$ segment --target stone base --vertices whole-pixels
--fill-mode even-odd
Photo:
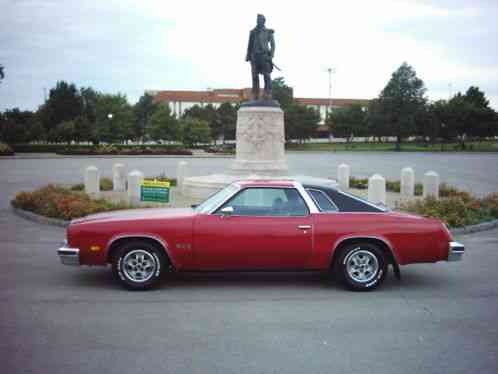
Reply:
[[[284,113],[279,106],[246,106],[240,108],[237,114],[236,143],[236,158],[227,174],[243,175],[243,176],[255,174],[267,176],[285,176],[288,172],[288,167],[285,155]]]
[[[210,175],[185,178],[182,187],[182,194],[197,199],[205,199],[228,185],[236,181],[247,180],[292,180],[300,182],[304,184],[314,184],[325,185],[336,188],[338,186],[335,180],[299,175],[291,176],[286,175],[269,177],[269,176],[258,174],[245,175],[215,174]]]

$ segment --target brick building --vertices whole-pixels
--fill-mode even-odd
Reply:
[[[195,105],[203,106],[210,104],[217,107],[223,103],[227,102],[235,104],[248,100],[252,91],[249,87],[243,89],[217,89],[202,91],[155,90],[146,90],[145,93],[153,96],[155,102],[165,102],[169,103],[171,110],[177,117],[181,117],[185,111]],[[299,102],[304,105],[311,107],[319,111],[321,120],[318,131],[328,133],[328,129],[324,124],[327,112],[332,111],[337,108],[345,107],[354,104],[359,104],[367,108],[369,100],[363,99],[340,99],[334,98],[330,99],[324,98],[294,98]]]

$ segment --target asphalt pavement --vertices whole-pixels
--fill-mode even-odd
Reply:
[[[277,373],[497,373],[498,366],[498,229],[459,238],[468,248],[463,262],[414,265],[402,268],[403,279],[400,283],[391,274],[382,288],[372,293],[353,293],[345,290],[320,273],[272,273],[178,274],[164,280],[158,289],[147,292],[127,292],[114,283],[109,268],[74,268],[60,265],[55,250],[64,237],[64,229],[28,221],[15,215],[7,207],[0,210],[1,253],[0,272],[0,373],[18,373]]]

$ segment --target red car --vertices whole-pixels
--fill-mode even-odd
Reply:
[[[354,290],[370,290],[380,285],[386,276],[389,264],[393,267],[395,274],[399,277],[399,266],[406,264],[461,260],[465,246],[454,241],[445,225],[437,220],[391,211],[334,188],[284,181],[246,181],[233,183],[193,208],[143,209],[97,214],[74,220],[68,226],[66,244],[57,251],[61,261],[65,265],[111,265],[116,279],[127,288],[135,290],[147,289],[154,285],[163,273],[173,271],[315,270],[330,271],[346,286]]]

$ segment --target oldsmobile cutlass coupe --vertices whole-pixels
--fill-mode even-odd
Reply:
[[[330,271],[348,288],[359,291],[371,290],[383,283],[390,265],[399,279],[399,265],[461,260],[465,246],[454,241],[445,225],[439,221],[393,211],[373,204],[337,189],[323,186],[308,185],[293,181],[277,181],[245,181],[233,183],[193,208],[179,209],[140,209],[97,214],[74,220],[68,225],[66,244],[57,250],[61,261],[65,265],[111,265],[115,278],[128,289],[139,290],[151,288],[166,271],[225,271],[276,270],[280,271],[313,270]]]

